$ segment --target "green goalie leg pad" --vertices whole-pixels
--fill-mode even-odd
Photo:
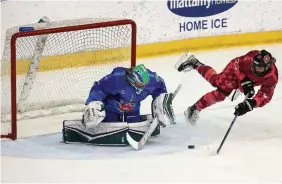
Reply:
[[[156,136],[160,134],[160,124],[159,124],[151,135],[152,136]]]
[[[126,139],[126,134],[127,130],[126,129],[120,132],[110,135],[99,135],[87,134],[84,132],[79,132],[78,130],[70,129],[67,127],[66,126],[63,130],[63,141],[66,143],[80,142],[85,143],[97,145],[127,145],[128,143]]]
[[[81,122],[76,122],[66,126],[64,121],[62,130],[63,136],[63,141],[66,143],[73,143],[77,142],[90,144],[99,145],[119,146],[128,145],[128,143],[126,139],[126,132],[130,132],[129,133],[134,140],[139,141],[142,137],[145,132],[128,129],[128,127],[120,128],[118,130],[112,131],[100,132],[96,135],[95,133],[85,129],[83,125],[81,125]],[[153,136],[159,135],[160,133],[160,127],[158,126],[152,135]]]

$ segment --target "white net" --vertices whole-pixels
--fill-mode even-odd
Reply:
[[[82,111],[91,87],[93,83],[105,75],[110,73],[114,67],[120,66],[131,67],[131,48],[135,47],[132,43],[132,28],[131,24],[113,26],[87,29],[74,31],[55,33],[44,35],[21,37],[16,40],[16,64],[17,62],[16,77],[17,107],[18,111],[17,115],[17,119],[25,119],[67,112]],[[1,64],[1,122],[10,122],[11,112],[11,51],[10,46],[11,36],[23,26],[17,26],[6,31],[6,39]],[[80,19],[78,20],[72,20],[58,21],[28,25],[37,29],[65,27],[68,26],[90,24],[98,22],[107,22],[108,19],[101,20],[89,19]],[[38,67],[38,70],[34,69],[34,65]],[[38,62],[38,66],[35,63]]]

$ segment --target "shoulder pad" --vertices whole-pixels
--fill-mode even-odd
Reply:
[[[126,72],[124,68],[122,67],[116,67],[118,68],[114,68],[111,74],[113,76],[122,76],[126,74]]]

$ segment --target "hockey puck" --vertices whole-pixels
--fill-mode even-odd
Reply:
[[[188,149],[194,149],[195,147],[195,145],[188,145]]]

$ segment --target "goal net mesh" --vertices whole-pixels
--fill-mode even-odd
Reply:
[[[129,67],[133,65],[132,47],[135,47],[132,41],[133,33],[131,24],[117,25],[108,25],[108,22],[116,20],[105,19],[101,20],[91,19],[81,19],[75,20],[57,21],[27,25],[39,30],[54,28],[63,28],[73,26],[79,26],[88,24],[101,23],[102,27],[94,28],[88,28],[81,30],[70,31],[21,37],[16,39],[16,52],[14,57],[11,51],[11,36],[15,33],[19,31],[20,26],[6,30],[6,38],[1,63],[1,123],[11,123],[11,58],[16,57],[16,72],[17,116],[18,120],[63,113],[68,112],[75,112],[82,111],[90,90],[95,81],[100,79],[111,72],[113,68],[118,66]],[[41,44],[41,52],[38,54],[39,49],[35,46],[45,37],[45,44]],[[32,66],[31,63],[36,61],[36,56],[40,64]],[[24,90],[24,86],[28,88]]]

